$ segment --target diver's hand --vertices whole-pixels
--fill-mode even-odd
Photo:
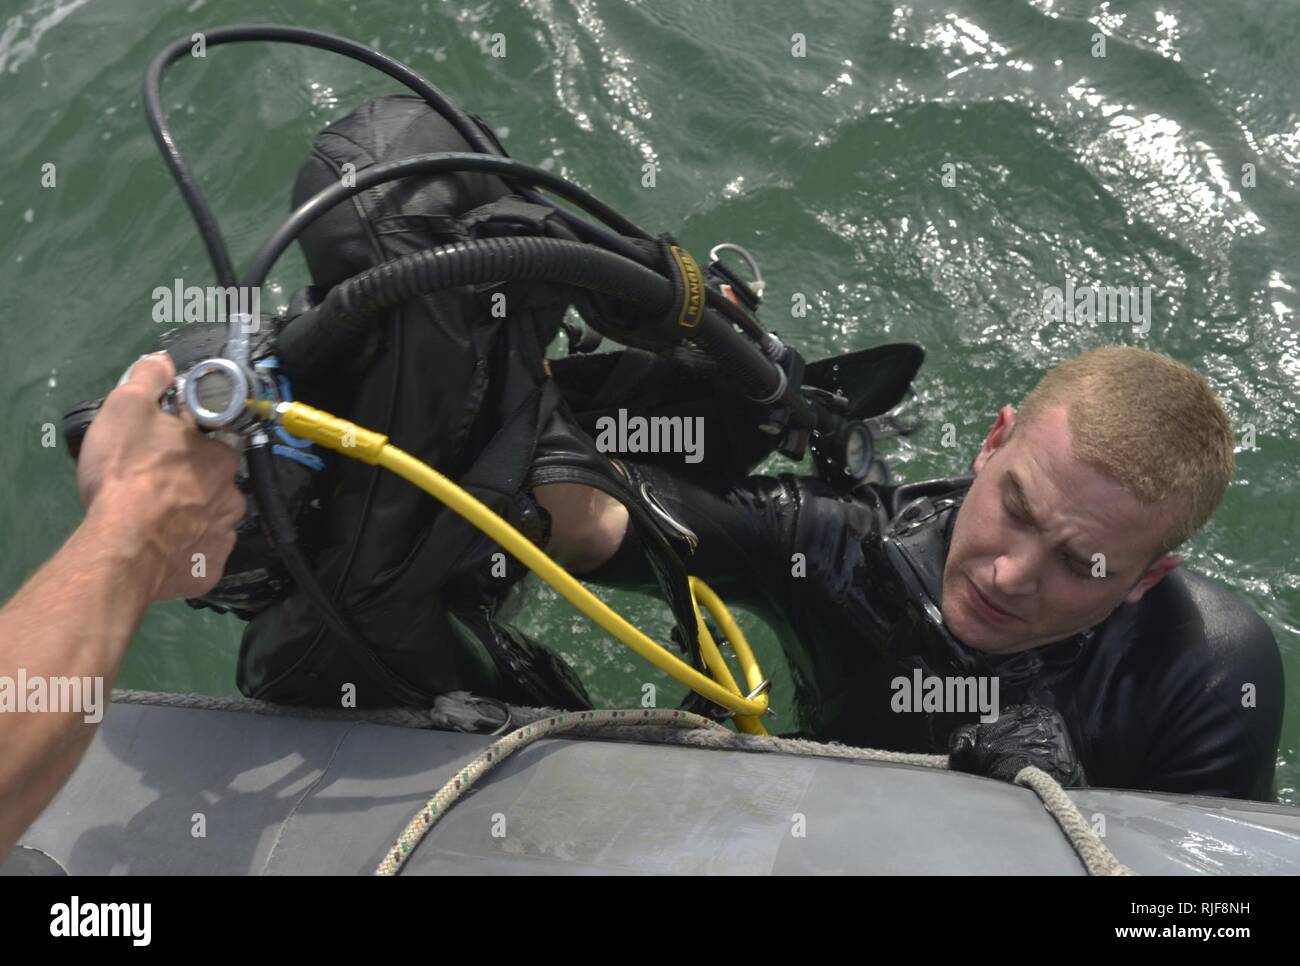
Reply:
[[[235,542],[235,528],[245,512],[245,499],[233,483],[240,459],[230,447],[203,436],[184,419],[163,412],[158,401],[175,376],[170,356],[160,352],[138,359],[126,382],[109,394],[88,430],[78,459],[77,484],[88,513],[110,536],[116,550],[142,562],[141,579],[151,582],[152,600],[202,596],[217,584]]]
[[[1033,766],[1040,768],[1066,787],[1079,787],[1086,784],[1086,774],[1075,753],[1063,720],[1055,709],[1039,705],[1017,705],[1006,709],[996,720],[986,723],[962,725],[949,738],[950,765],[952,769],[1011,782],[1024,767]]]

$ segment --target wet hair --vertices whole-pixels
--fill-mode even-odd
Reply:
[[[1233,427],[1216,394],[1201,374],[1168,356],[1135,347],[1110,346],[1093,350],[1065,361],[1048,371],[1021,404],[1018,419],[1031,420],[1053,406],[1066,405],[1074,455],[1123,487],[1144,504],[1157,508],[1171,518],[1163,552],[1173,550],[1200,529],[1220,504],[1235,469]]]

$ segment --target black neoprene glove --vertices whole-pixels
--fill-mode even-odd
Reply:
[[[1022,769],[1028,766],[1038,767],[1066,787],[1086,786],[1086,774],[1075,753],[1063,720],[1055,709],[1039,705],[1015,705],[1007,709],[993,722],[963,725],[953,732],[949,740],[950,766],[955,770],[1011,782]]]

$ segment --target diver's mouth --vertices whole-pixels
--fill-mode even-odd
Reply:
[[[972,607],[980,618],[991,624],[1005,624],[1020,620],[1018,616],[996,605],[985,596],[973,580],[967,576],[967,582],[969,586],[968,597]]]

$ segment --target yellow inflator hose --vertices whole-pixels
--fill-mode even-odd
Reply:
[[[689,578],[702,656],[713,678],[706,676],[631,625],[498,514],[441,473],[388,442],[387,437],[299,402],[256,401],[249,404],[262,417],[280,422],[289,433],[364,462],[385,468],[425,491],[498,543],[594,622],[659,669],[715,703],[734,712],[737,729],[751,734],[767,734],[759,718],[769,708],[763,676],[746,638],[719,597],[698,577]],[[701,606],[712,616],[736,653],[752,698],[741,692],[703,618]]]

